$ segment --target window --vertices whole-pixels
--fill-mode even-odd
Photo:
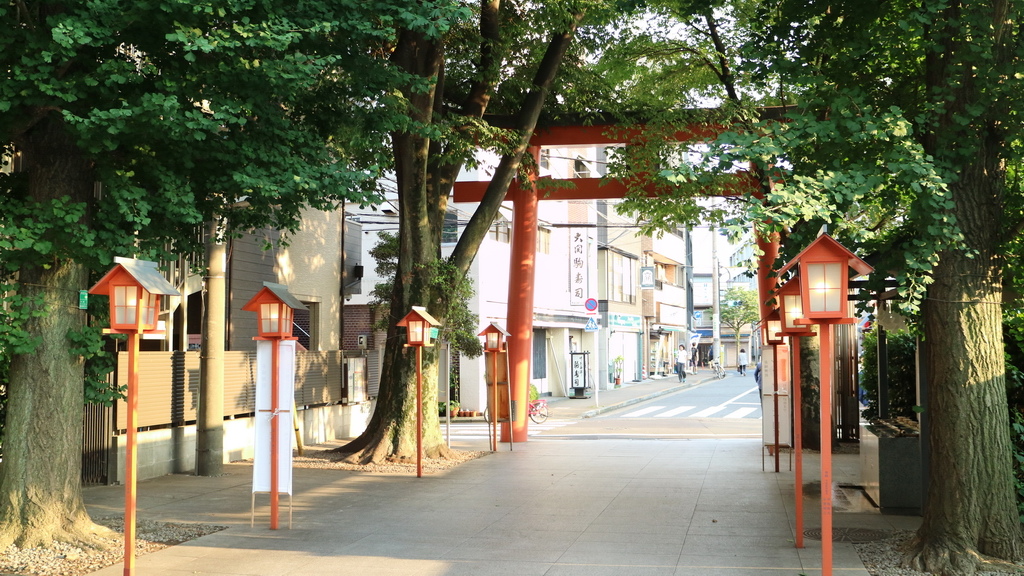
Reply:
[[[458,240],[459,227],[458,229],[458,213],[453,210],[448,210],[445,215],[442,231],[442,243],[456,243]]]
[[[615,252],[609,252],[608,268],[609,278],[609,300],[621,302],[636,303],[636,289],[637,259]]]
[[[550,254],[551,230],[547,228],[538,228],[536,252],[540,254]]]
[[[577,156],[573,164],[573,176],[576,178],[589,178],[591,174],[590,170],[587,164],[581,156]]]
[[[503,220],[498,220],[491,226],[489,234],[493,239],[499,242],[506,243],[510,243],[510,227],[508,221],[501,219]]]
[[[293,311],[293,334],[297,339],[301,350],[319,350],[319,344],[317,334],[319,304],[315,302],[304,302],[301,302],[307,307],[307,311],[298,309]]]

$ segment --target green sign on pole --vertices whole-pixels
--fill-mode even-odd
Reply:
[[[88,290],[79,290],[79,299],[78,308],[81,310],[88,310]]]

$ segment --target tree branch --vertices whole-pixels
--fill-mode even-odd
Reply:
[[[730,66],[726,56],[726,48],[719,34],[717,23],[710,12],[705,15],[705,19],[718,59],[719,67],[716,73],[725,88],[728,95],[731,100],[738,102],[739,100],[735,85],[735,80],[732,74]],[[714,66],[710,67],[715,70]]]
[[[582,11],[573,14],[568,29],[553,36],[549,43],[533,80],[533,88],[527,96],[517,115],[515,129],[518,139],[512,152],[503,156],[479,206],[468,223],[451,257],[452,263],[463,273],[467,272],[506,195],[513,178],[517,173],[542,110],[547,95],[550,91],[565,55],[574,37],[579,24],[584,15]]]

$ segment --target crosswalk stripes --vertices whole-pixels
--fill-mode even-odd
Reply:
[[[740,408],[729,414],[723,417],[729,419],[734,419],[743,418],[752,413],[756,411],[757,409],[753,407],[743,407],[745,408]]]
[[[654,417],[663,418],[667,418],[676,416],[688,411],[696,408],[696,406],[681,406],[661,413],[655,414]]]
[[[689,418],[722,418],[729,419],[760,418],[759,406],[742,406],[742,402],[708,407],[696,412],[688,413],[698,407],[695,406],[682,406],[669,409],[665,406],[651,406],[621,415],[620,418],[639,418],[643,417],[664,418],[684,417]],[[732,411],[724,412],[728,409]]]
[[[665,409],[665,406],[650,406],[639,410],[625,414],[621,417],[625,418],[638,417],[642,416],[661,410]]]
[[[663,405],[649,406],[623,414],[620,418],[673,418],[677,417],[688,418],[711,418],[738,419],[751,418],[756,419],[761,417],[760,404],[751,402],[737,402],[735,398],[724,403],[700,409],[694,412],[699,407],[695,406],[681,406],[670,408]]]
[[[705,418],[710,417],[715,414],[725,409],[727,407],[724,405],[720,405],[716,406],[713,406],[697,412],[690,415],[690,417],[697,418]]]

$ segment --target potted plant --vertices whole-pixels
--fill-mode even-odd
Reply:
[[[624,357],[620,355],[613,359],[613,371],[615,389],[621,387],[621,382],[624,363]]]

